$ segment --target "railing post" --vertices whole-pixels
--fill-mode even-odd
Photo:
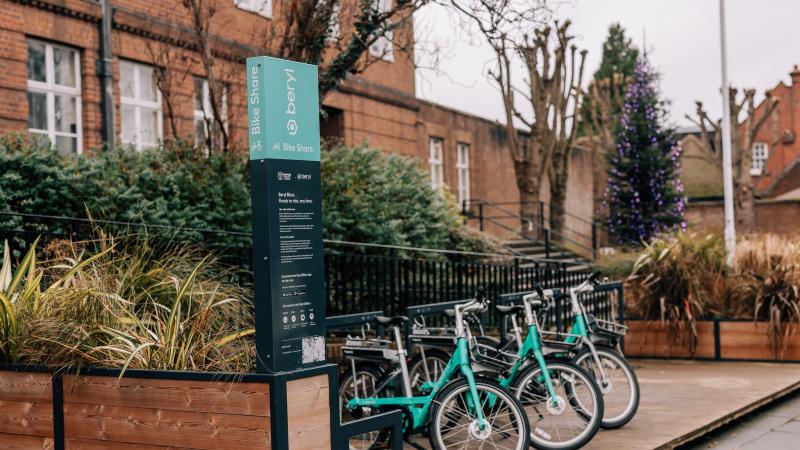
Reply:
[[[550,230],[545,228],[543,229],[542,229],[544,236],[545,250],[545,254],[546,258],[550,259]]]
[[[479,229],[480,231],[484,231],[484,218],[483,207],[483,203],[479,203],[478,207],[479,213]]]
[[[546,229],[545,224],[545,214],[544,209],[545,205],[543,201],[539,201],[539,227],[540,233],[544,233]]]
[[[592,259],[596,259],[597,255],[598,242],[597,241],[597,227],[596,223],[592,223],[591,231],[591,235],[592,245],[591,243],[592,251]]]

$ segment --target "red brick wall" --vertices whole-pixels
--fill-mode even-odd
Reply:
[[[789,235],[796,235],[800,229],[800,200],[761,200],[756,203],[756,233],[775,233]],[[690,231],[695,231],[700,233],[715,232],[721,232],[724,228],[724,208],[722,202],[698,202],[687,205],[686,216]]]

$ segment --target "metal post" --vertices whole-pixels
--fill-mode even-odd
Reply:
[[[545,216],[544,209],[545,205],[544,202],[540,201],[539,204],[539,229],[540,233],[544,233],[545,227]],[[540,234],[540,237],[544,235]]]
[[[721,50],[722,89],[723,103],[722,138],[723,168],[724,198],[725,226],[724,230],[726,247],[728,253],[727,262],[728,266],[733,267],[735,259],[736,243],[734,216],[732,168],[730,95],[727,71],[727,59],[725,13],[725,0],[720,0],[720,28]]]
[[[592,259],[596,259],[597,255],[598,242],[597,241],[597,226],[593,221],[591,230],[592,250]]]
[[[543,229],[545,248],[545,252],[546,258],[550,258],[550,230],[548,229]]]
[[[102,19],[99,24],[100,34],[100,57],[97,62],[97,75],[99,76],[102,95],[101,110],[103,139],[105,144],[108,148],[113,148],[115,144],[115,107],[113,87],[112,27],[113,11],[109,0],[104,0],[101,2],[102,10]]]
[[[480,231],[484,231],[484,218],[483,207],[483,203],[478,204],[479,212],[479,227]]]

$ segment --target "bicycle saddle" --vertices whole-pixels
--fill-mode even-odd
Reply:
[[[385,316],[377,316],[374,320],[378,323],[382,325],[399,325],[410,320],[405,316],[393,316],[389,317]]]
[[[514,304],[512,305],[495,305],[496,310],[501,313],[504,314],[519,312],[524,310],[524,306],[519,304]]]

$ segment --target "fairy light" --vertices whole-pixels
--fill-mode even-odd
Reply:
[[[664,102],[659,100],[657,86],[658,77],[645,59],[640,58],[636,65],[633,78],[626,90],[618,129],[616,151],[609,155],[609,172],[602,205],[608,212],[607,224],[610,232],[621,245],[638,245],[649,240],[654,236],[677,228],[685,231],[683,185],[680,179],[680,157],[682,150],[671,130],[662,125],[666,114]]]

